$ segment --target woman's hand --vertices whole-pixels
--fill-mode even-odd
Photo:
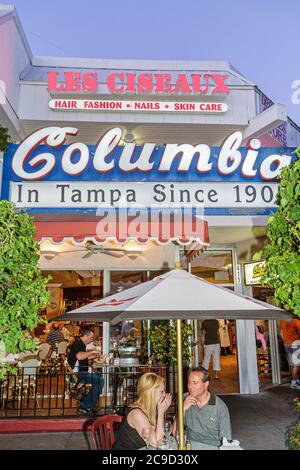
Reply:
[[[157,405],[157,409],[159,414],[161,413],[164,414],[170,406],[172,401],[172,395],[168,393],[161,397]]]

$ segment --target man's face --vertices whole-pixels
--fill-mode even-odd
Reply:
[[[94,340],[94,333],[90,333],[89,335],[84,335],[82,338],[83,342],[87,345],[93,342]]]
[[[188,382],[188,388],[190,396],[196,398],[200,397],[203,393],[205,393],[208,387],[209,382],[207,382],[203,383],[202,381],[204,374],[201,372],[193,372],[189,375]]]

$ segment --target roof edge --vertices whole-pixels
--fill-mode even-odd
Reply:
[[[21,40],[28,55],[30,61],[32,64],[33,55],[29,44],[27,39],[19,17],[17,13],[17,11],[14,5],[10,4],[0,4],[0,24],[12,19],[14,20],[15,24],[20,36]]]

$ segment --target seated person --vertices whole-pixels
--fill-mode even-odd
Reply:
[[[140,377],[137,387],[137,399],[121,425],[117,438],[113,446],[113,450],[123,450],[132,449],[136,450],[150,443],[151,446],[156,447],[164,437],[164,417],[165,413],[171,404],[172,396],[165,393],[165,386],[163,378],[153,373],[145,373]]]
[[[71,339],[71,334],[67,327],[63,324],[60,325],[60,330],[65,340],[69,341],[67,342],[69,343]]]
[[[265,337],[260,326],[256,326],[256,345],[258,348],[262,348],[264,350],[268,350],[267,345]]]
[[[104,383],[104,378],[102,374],[89,370],[88,360],[98,358],[100,354],[99,351],[95,350],[87,351],[87,346],[94,341],[94,333],[92,329],[88,327],[83,327],[81,330],[81,336],[75,339],[75,340],[70,347],[68,358],[69,365],[77,376],[80,382],[88,384],[92,384],[92,388],[88,394],[84,397],[80,403],[79,411],[82,413],[96,416],[97,412],[95,409],[99,396],[102,391]]]
[[[65,339],[63,334],[60,330],[60,324],[56,322],[52,324],[52,328],[47,337],[47,341],[50,343],[52,348],[54,348],[56,343]]]
[[[210,378],[208,371],[202,367],[190,369],[188,377],[188,388],[189,392],[185,398],[183,406],[185,429],[186,427],[187,440],[191,441],[193,450],[218,450],[224,436],[229,441],[231,441],[231,426],[229,412],[225,403],[218,397],[208,390]],[[176,421],[174,421],[173,428],[173,434],[176,434]]]

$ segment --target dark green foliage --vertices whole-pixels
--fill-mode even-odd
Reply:
[[[268,217],[267,235],[270,241],[261,255],[266,259],[266,269],[263,281],[275,290],[275,300],[277,305],[300,316],[300,157],[300,147],[295,152],[297,156],[297,160],[287,167],[282,170],[280,179],[279,190],[277,197],[278,210],[272,216]]]
[[[158,361],[165,364],[177,364],[177,353],[176,330],[176,320],[172,326],[169,321],[161,321],[159,324],[150,329],[149,335],[151,342],[155,358]],[[190,363],[189,339],[192,334],[192,327],[186,321],[182,321],[182,349],[183,357],[187,363]]]
[[[11,141],[8,131],[8,130],[0,125],[0,151],[5,152],[6,152],[8,147],[7,146]]]
[[[18,353],[36,348],[35,343],[30,333],[42,320],[38,310],[44,308],[49,300],[49,295],[46,289],[48,279],[42,278],[38,267],[39,255],[39,244],[34,241],[35,227],[32,219],[26,214],[15,213],[13,204],[7,201],[0,201],[0,340],[2,348],[8,353]],[[0,370],[0,379],[4,374],[4,369],[8,369],[7,365]]]

